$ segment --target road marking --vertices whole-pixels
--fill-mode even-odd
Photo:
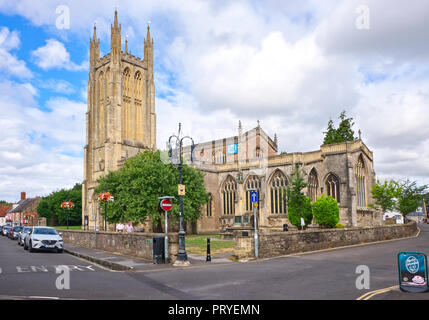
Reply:
[[[16,296],[0,295],[0,300],[36,300],[36,299],[40,300],[44,299],[49,300],[84,300],[86,299],[76,298],[68,298],[54,297],[34,296]]]
[[[59,267],[65,267],[67,268],[71,271],[79,271],[83,272],[86,271],[90,271],[94,272],[97,270],[95,270],[93,265],[53,265],[49,266],[16,266],[16,269],[18,273],[32,273],[45,272],[49,272],[52,268],[55,273]]]
[[[374,296],[378,294],[384,293],[398,288],[400,287],[397,285],[394,286],[388,287],[389,288],[379,289],[374,291],[368,292],[361,296],[356,299],[357,300],[368,300]]]
[[[45,299],[54,300],[58,300],[61,298],[57,297],[52,297],[36,296],[29,296],[26,298],[31,299]]]

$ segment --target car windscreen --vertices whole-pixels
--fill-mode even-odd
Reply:
[[[43,228],[38,228],[34,230],[34,234],[45,235],[56,235],[58,234],[56,230],[55,229]]]
[[[16,232],[22,231],[22,227],[15,227],[13,230]]]

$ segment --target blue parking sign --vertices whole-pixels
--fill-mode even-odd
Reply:
[[[258,195],[256,191],[253,191],[251,194],[251,202],[253,203],[257,203],[258,201]]]

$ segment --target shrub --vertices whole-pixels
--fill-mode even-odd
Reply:
[[[338,204],[336,200],[330,196],[326,197],[323,195],[313,203],[313,214],[315,218],[316,223],[322,226],[332,228],[339,222],[339,208]]]
[[[292,176],[291,185],[286,189],[286,194],[288,201],[288,218],[291,224],[296,225],[299,229],[301,226],[301,216],[304,220],[306,226],[311,223],[313,218],[311,201],[301,190],[307,186],[297,166],[294,173]]]
[[[305,225],[307,225],[311,223],[313,218],[311,200],[307,197],[305,196],[300,199],[299,198],[299,202],[289,202],[288,213],[288,218],[291,224],[296,225],[299,229],[301,226],[301,217],[305,218],[304,219]]]

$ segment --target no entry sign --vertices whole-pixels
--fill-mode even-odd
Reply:
[[[172,202],[168,199],[163,199],[160,204],[161,208],[165,211],[170,211],[172,208]]]

